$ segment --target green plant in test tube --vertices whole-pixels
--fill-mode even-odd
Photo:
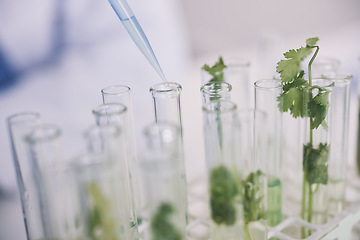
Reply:
[[[314,143],[314,131],[321,128],[326,131],[328,127],[326,120],[330,104],[329,100],[330,88],[314,85],[311,73],[311,66],[317,55],[320,47],[316,45],[319,38],[310,38],[306,40],[306,46],[295,50],[290,50],[283,55],[286,59],[278,62],[276,71],[280,74],[283,86],[283,91],[278,98],[279,105],[279,109],[284,112],[289,112],[295,118],[305,118],[309,123],[308,142],[303,145],[303,180],[301,210],[301,218],[309,222],[313,222],[313,207],[314,195],[322,185],[327,185],[328,181],[328,170],[329,144],[326,142]],[[314,51],[315,48],[315,52],[311,58],[308,65],[308,80],[304,79],[305,72],[301,68],[301,62]],[[306,237],[311,234],[302,229],[301,237]]]
[[[210,203],[212,220],[219,225],[233,225],[236,221],[236,197],[239,192],[239,187],[233,174],[225,165],[221,164],[213,168],[210,173]],[[222,57],[219,57],[219,60],[212,66],[205,64],[202,69],[206,71],[211,77],[208,83],[212,83],[215,89],[221,85],[218,85],[224,82],[224,70],[226,67]],[[220,114],[216,116],[217,129],[218,133],[220,151],[222,151],[223,145],[223,138],[222,140],[223,132]],[[220,100],[221,96],[220,95],[210,96],[210,101]],[[221,106],[221,102],[218,102],[214,109],[219,110]]]
[[[165,202],[160,205],[155,213],[152,217],[151,221],[152,239],[161,240],[182,240],[183,238],[182,234],[179,231],[172,223],[171,221],[171,217],[175,211],[175,210],[171,203]]]
[[[241,231],[246,240],[253,240],[253,237],[250,232],[249,227],[250,223],[266,218],[266,213],[262,207],[261,204],[263,200],[262,195],[263,187],[262,187],[264,175],[262,171],[258,170],[258,171],[249,173],[246,179],[242,180],[240,175],[235,169],[230,169],[228,165],[221,164],[213,167],[210,172],[210,199],[211,217],[214,223],[220,226],[226,226],[230,227],[235,225],[238,220],[239,216],[244,217],[244,231]],[[223,70],[227,68],[221,56],[218,61],[211,67],[205,64],[202,69],[208,72],[211,77],[209,81],[210,83],[214,83],[214,87],[221,86],[218,84],[225,82]],[[217,131],[219,150],[223,156],[224,147],[223,136],[223,129],[221,117],[221,102],[217,101],[222,97],[220,96],[212,96],[209,101],[215,101],[214,109],[218,112],[216,118]],[[238,207],[239,203],[243,204],[242,213],[238,213]]]
[[[108,201],[102,192],[99,186],[96,182],[92,182],[88,184],[88,194],[93,204],[92,208],[89,212],[88,221],[88,236],[92,239],[117,239],[116,226],[116,222],[113,216],[109,207],[109,203]]]

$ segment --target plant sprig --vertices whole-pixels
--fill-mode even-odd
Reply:
[[[320,143],[318,147],[313,145],[313,131],[321,125],[325,129],[329,128],[325,120],[330,106],[329,97],[330,89],[314,85],[313,86],[311,74],[311,66],[315,59],[319,51],[319,46],[316,45],[319,39],[317,38],[310,38],[306,40],[306,46],[295,50],[290,50],[284,54],[285,59],[278,62],[277,71],[280,75],[283,86],[283,92],[278,98],[278,104],[280,111],[289,112],[294,118],[301,117],[309,117],[310,128],[309,135],[309,142],[303,146],[303,183],[302,192],[301,215],[302,219],[306,219],[308,222],[312,222],[313,206],[313,194],[317,191],[313,189],[313,185],[323,184],[327,184],[328,180],[328,167],[329,145],[326,143]],[[301,63],[305,58],[311,54],[314,48],[315,52],[311,58],[308,65],[308,80],[304,79],[305,72],[301,68]],[[301,233],[303,239],[312,233],[310,232],[307,233],[303,227]]]
[[[265,175],[262,171],[258,170],[258,171],[250,173],[245,180],[243,185],[244,185],[243,203],[244,205],[244,214],[245,224],[248,224],[250,222],[255,221],[266,218],[266,214],[263,207],[261,205],[264,198],[264,194],[263,189],[262,182]]]
[[[214,222],[218,224],[233,225],[236,221],[236,197],[239,192],[236,180],[230,171],[225,167],[225,166],[221,165],[213,169],[212,169],[210,177],[210,197],[211,215]]]
[[[219,57],[219,59],[211,68],[209,65],[205,64],[202,68],[204,70],[208,72],[212,77],[212,79],[208,82],[219,83],[225,82],[224,81],[224,69],[228,67],[225,65],[222,57]]]
[[[156,212],[153,216],[151,220],[152,240],[179,240],[183,239],[181,234],[171,221],[172,215],[174,214],[175,210],[173,206],[169,203],[164,203],[160,204]]]
[[[329,92],[327,89],[316,86],[312,86],[311,75],[311,65],[315,58],[320,47],[316,46],[316,44],[319,39],[317,37],[313,38],[306,39],[306,46],[295,50],[294,49],[290,50],[284,54],[285,59],[278,62],[276,70],[280,75],[283,85],[283,93],[278,98],[278,105],[280,110],[284,112],[289,112],[294,118],[310,116],[311,121],[310,125],[311,129],[315,129],[322,125],[326,130],[327,126],[325,119],[329,106]],[[301,62],[312,53],[313,48],[316,48],[316,51],[309,63],[309,80],[304,79],[305,72],[301,68]],[[315,89],[317,90],[317,94],[313,97],[311,93]]]
[[[328,144],[320,143],[318,149],[313,148],[311,144],[304,145],[303,158],[303,164],[304,172],[306,173],[305,177],[309,184],[327,184],[328,180],[328,164],[329,148]]]
[[[90,182],[88,185],[88,191],[89,197],[92,202],[92,207],[88,214],[88,220],[87,225],[88,237],[93,240],[104,239],[117,239],[116,222],[110,208],[110,204],[102,192],[99,185],[95,182]]]

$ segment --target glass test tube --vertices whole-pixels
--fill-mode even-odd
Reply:
[[[150,89],[154,102],[155,122],[169,122],[175,124],[179,127],[181,131],[182,136],[182,127],[181,110],[181,106],[180,97],[182,89],[181,85],[177,83],[170,82],[168,83],[161,83],[153,85]]]
[[[325,79],[313,79],[313,86],[317,86],[321,87],[321,93],[319,88],[311,88],[304,93],[306,94],[310,93],[312,97],[328,92],[329,96],[330,106],[324,120],[328,126],[321,124],[316,128],[312,128],[311,126],[317,119],[307,116],[304,118],[305,122],[305,133],[303,149],[303,178],[301,210],[301,218],[309,222],[316,224],[322,224],[327,221],[328,211],[328,193],[327,189],[328,183],[328,175],[329,153],[331,145],[331,133],[332,129],[331,116],[332,105],[331,94],[333,87],[333,82]],[[304,102],[305,112],[309,112],[311,106],[307,94],[304,98]],[[302,233],[303,237],[307,236],[307,234]]]
[[[329,162],[329,183],[328,187],[329,201],[329,211],[341,212],[343,210],[345,202],[345,194],[346,170],[348,159],[349,121],[350,97],[350,87],[352,79],[352,75],[348,73],[344,73],[334,72],[335,73],[324,74],[325,78],[334,82],[334,86],[332,90],[330,108],[331,106],[331,140]]]
[[[183,179],[181,175],[181,166],[183,162],[182,144],[180,130],[178,126],[168,123],[155,123],[147,126],[144,132],[147,144],[144,153],[141,166],[144,179],[144,183],[146,191],[147,207],[144,213],[149,221],[149,226],[145,232],[144,236],[144,240],[169,239],[186,240],[187,205],[183,198]]]
[[[329,74],[334,74],[337,72],[340,65],[340,60],[335,58],[329,57],[319,57],[313,62],[312,67],[312,77],[315,78],[322,78]]]
[[[202,86],[200,90],[202,94],[202,99],[203,105],[204,105],[211,102],[209,101],[220,100],[230,100],[232,87],[230,84],[225,82],[221,83],[217,83],[209,82]]]
[[[126,120],[125,118],[127,109],[125,105],[118,103],[110,103],[106,104],[102,104],[94,108],[93,113],[96,119],[97,125],[99,126],[114,125],[120,128],[123,133],[120,137],[123,138],[123,143],[124,141],[126,147],[123,152],[123,158],[120,160],[124,161],[123,165],[127,171],[126,174],[128,187],[130,194],[126,197],[130,197],[129,202],[134,203],[134,190],[131,179],[130,170],[130,156],[128,152],[128,147],[127,143],[129,139],[125,138],[127,137],[126,130],[127,132]],[[131,214],[132,217],[131,222],[137,222],[137,217],[134,206],[129,210],[133,211]]]
[[[49,124],[43,125],[36,128],[27,135],[26,139],[31,158],[32,169],[34,177],[36,181],[38,194],[40,199],[42,221],[44,232],[44,239],[78,239],[80,232],[77,224],[78,214],[74,211],[71,193],[73,186],[65,174],[65,169],[60,140],[61,132],[59,128],[54,125]]]
[[[237,150],[238,148],[238,134],[239,127],[236,112],[236,105],[229,101],[213,101],[203,106],[204,135],[206,163],[208,172],[209,202],[211,215],[210,236],[211,240],[230,239],[228,240],[242,239],[243,233],[243,209],[241,195],[241,175],[239,158]]]
[[[180,134],[182,154],[184,154],[183,137],[182,123],[181,112],[181,106],[180,97],[182,89],[181,85],[177,83],[171,82],[166,83],[161,83],[153,85],[150,89],[153,99],[154,103],[155,123],[171,123],[176,125],[180,130]],[[182,198],[186,205],[186,209],[188,209],[187,204],[187,186],[185,168],[185,162],[183,157],[183,160],[181,164],[181,176],[183,180],[183,184],[182,191],[183,195]]]
[[[250,96],[249,75],[250,62],[239,58],[232,58],[228,59],[224,59],[224,63],[227,67],[222,71],[217,74],[223,74],[223,78],[224,82],[230,84],[232,88],[231,100],[236,104],[239,110],[248,108],[253,107],[251,101],[248,100],[253,96]],[[202,86],[208,83],[213,77],[208,72],[201,68],[201,82]]]
[[[281,222],[282,218],[282,185],[283,183],[282,174],[282,112],[277,105],[279,105],[278,98],[282,91],[282,85],[280,80],[266,79],[256,81],[254,85],[255,89],[255,109],[263,112],[267,115],[267,120],[268,132],[266,141],[267,153],[267,182],[268,180],[267,197],[267,220],[269,226],[275,226]]]
[[[126,145],[122,134],[125,134],[116,125],[111,125],[91,126],[85,133],[87,143],[92,146],[90,151],[74,159],[72,163],[72,170],[74,179],[76,183],[78,198],[80,202],[81,216],[80,220],[83,227],[84,235],[88,239],[124,239],[135,240],[139,239],[137,222],[134,213],[134,208],[128,183],[128,171],[126,159]]]
[[[142,221],[141,220],[142,211],[141,196],[139,186],[139,178],[137,157],[135,137],[134,124],[133,114],[132,97],[131,90],[128,86],[120,85],[114,85],[102,89],[101,91],[104,104],[111,103],[119,103],[124,105],[128,109],[125,113],[124,119],[126,128],[125,132],[127,141],[126,140],[127,149],[130,159],[129,163],[131,179],[134,192],[135,211],[136,211],[138,221],[139,225]]]
[[[38,113],[30,112],[24,112],[15,114],[7,118],[7,121],[12,153],[17,182],[21,203],[27,239],[40,239],[44,237],[44,233],[42,227],[40,209],[38,205],[39,201],[36,188],[35,180],[32,175],[31,167],[27,152],[27,146],[24,139],[27,134],[37,126],[40,125],[40,116]]]
[[[251,90],[249,75],[250,66],[250,62],[246,60],[238,58],[231,58],[224,60],[227,67],[224,71],[225,82],[231,84],[232,88],[231,100],[237,105],[237,110],[242,110],[254,107],[252,101],[249,101],[249,99],[253,99],[253,96]]]
[[[240,154],[239,161],[241,165],[243,184],[244,189],[243,191],[244,219],[244,239],[247,240],[259,239],[263,240],[267,240],[267,223],[266,219],[267,211],[267,196],[266,159],[269,154],[266,146],[267,134],[268,129],[266,116],[264,112],[257,110],[244,110],[238,112],[239,121],[240,125],[238,146]]]

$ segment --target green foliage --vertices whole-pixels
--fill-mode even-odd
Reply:
[[[323,88],[318,87],[314,86],[313,88],[317,88],[318,90],[318,94],[314,97],[310,99],[308,103],[308,107],[309,115],[313,117],[310,118],[310,125],[311,129],[317,129],[321,123],[325,129],[327,129],[327,125],[325,121],[325,120],[328,110],[330,104],[329,101],[329,91]]]
[[[281,111],[288,112],[295,118],[309,116],[311,129],[316,129],[321,125],[327,129],[327,125],[325,121],[329,106],[329,90],[315,86],[310,86],[309,81],[305,80],[304,77],[305,72],[301,68],[301,63],[308,55],[312,53],[312,48],[317,47],[316,44],[319,38],[310,38],[306,40],[306,46],[295,50],[293,49],[283,54],[286,59],[278,62],[277,68],[277,72],[280,73],[283,85],[283,92],[278,98],[278,106]],[[314,97],[312,93],[315,88],[318,90]]]
[[[321,143],[318,149],[313,148],[312,144],[313,138],[313,130],[318,128],[321,125],[324,129],[328,128],[325,119],[327,115],[330,103],[329,96],[330,91],[325,88],[312,85],[311,72],[311,65],[315,59],[320,48],[316,45],[319,39],[317,38],[310,38],[306,40],[306,46],[295,50],[290,50],[284,54],[285,59],[278,62],[276,71],[280,74],[283,86],[283,93],[277,98],[280,111],[289,112],[294,118],[301,117],[309,117],[310,123],[310,130],[309,134],[310,140],[308,144],[304,145],[303,168],[304,175],[303,184],[301,217],[305,220],[305,211],[307,211],[308,221],[311,222],[312,216],[313,193],[311,189],[311,184],[327,184],[328,178],[328,167],[327,169],[329,149],[328,145]],[[312,53],[313,48],[317,49],[308,63],[308,70],[309,80],[304,79],[305,72],[301,68],[301,62]],[[306,199],[306,180],[310,186],[310,191]],[[306,238],[305,230],[302,228],[302,236]],[[308,206],[305,205],[308,198]]]
[[[319,39],[320,38],[316,37],[314,38],[310,38],[306,40],[306,43],[308,47],[315,47],[316,44]]]
[[[89,239],[94,240],[119,240],[116,233],[116,227],[115,220],[110,209],[109,203],[102,193],[100,187],[94,182],[88,183],[88,193],[92,203],[92,207],[88,215],[88,223],[87,227]]]
[[[227,66],[225,65],[222,57],[219,57],[219,59],[211,68],[209,65],[205,64],[202,69],[208,72],[212,77],[209,82],[212,83],[212,87],[214,90],[218,90],[221,89],[221,85],[224,81],[225,83],[224,76],[224,70]],[[214,100],[218,100],[221,98],[218,96],[212,96],[214,97],[210,97],[211,102],[212,101]]]
[[[209,65],[205,64],[202,69],[206,71],[213,77],[209,82],[220,83],[224,82],[224,75],[223,71],[227,66],[225,65],[222,57],[219,57],[219,59],[211,68]]]
[[[236,220],[236,197],[239,192],[236,180],[231,173],[225,166],[221,165],[211,170],[210,183],[210,197],[211,213],[213,221],[218,224],[233,225]]]
[[[262,171],[258,170],[258,171],[250,173],[245,180],[243,185],[244,187],[243,199],[244,211],[244,219],[246,225],[250,222],[255,221],[262,219],[266,219],[266,213],[261,205],[264,199],[264,192],[263,179],[265,176]]]
[[[174,212],[174,209],[172,205],[168,203],[162,203],[158,208],[156,212],[153,216],[151,220],[152,239],[155,240],[181,240],[183,239],[181,234],[175,227],[171,222],[171,216]]]
[[[306,180],[311,184],[327,184],[328,180],[328,168],[329,146],[326,144],[320,143],[318,149],[313,148],[310,143],[304,146],[303,168],[306,174]]]

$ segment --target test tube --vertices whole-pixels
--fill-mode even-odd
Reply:
[[[39,204],[39,200],[36,188],[35,179],[33,178],[30,161],[28,160],[27,145],[24,139],[27,134],[37,126],[40,125],[40,114],[33,112],[22,112],[10,116],[7,118],[7,122],[13,158],[13,162],[16,175],[18,188],[20,196],[22,210],[27,238],[28,239],[40,239],[44,237],[44,232],[42,226],[40,209]]]
[[[113,103],[118,103],[123,104],[126,108],[124,115],[124,124],[126,127],[125,132],[127,141],[126,142],[127,149],[129,156],[130,177],[134,191],[134,195],[135,209],[137,216],[138,223],[141,224],[142,220],[142,212],[141,195],[139,187],[139,180],[138,165],[136,147],[134,125],[133,112],[132,99],[132,95],[130,87],[122,85],[113,85],[103,88],[101,91],[104,104]]]
[[[267,169],[267,206],[267,220],[269,226],[275,226],[281,222],[282,218],[282,186],[283,182],[282,173],[282,111],[278,106],[282,103],[278,100],[282,92],[282,85],[280,80],[266,79],[259,80],[254,83],[255,95],[255,109],[264,112],[267,117],[267,123],[268,129],[267,133],[266,146],[268,152],[266,161]]]
[[[80,202],[81,202],[80,209],[81,214],[80,223],[83,227],[84,235],[89,239],[124,239],[135,240],[139,239],[138,230],[138,226],[134,211],[134,204],[131,196],[132,192],[128,183],[128,174],[126,150],[126,144],[122,135],[125,133],[117,126],[109,124],[110,125],[93,126],[87,129],[85,133],[85,138],[87,143],[92,146],[87,152],[73,159],[72,164],[72,170],[77,189],[77,195]]]
[[[176,125],[169,123],[154,123],[148,125],[144,131],[146,142],[146,148],[144,151],[142,159],[142,173],[144,181],[144,189],[146,189],[146,202],[147,207],[144,213],[149,222],[149,226],[146,230],[144,236],[144,240],[161,239],[171,239],[186,240],[187,203],[184,201],[183,184],[183,179],[181,173],[181,166],[183,162],[182,144],[181,140],[180,129]]]

